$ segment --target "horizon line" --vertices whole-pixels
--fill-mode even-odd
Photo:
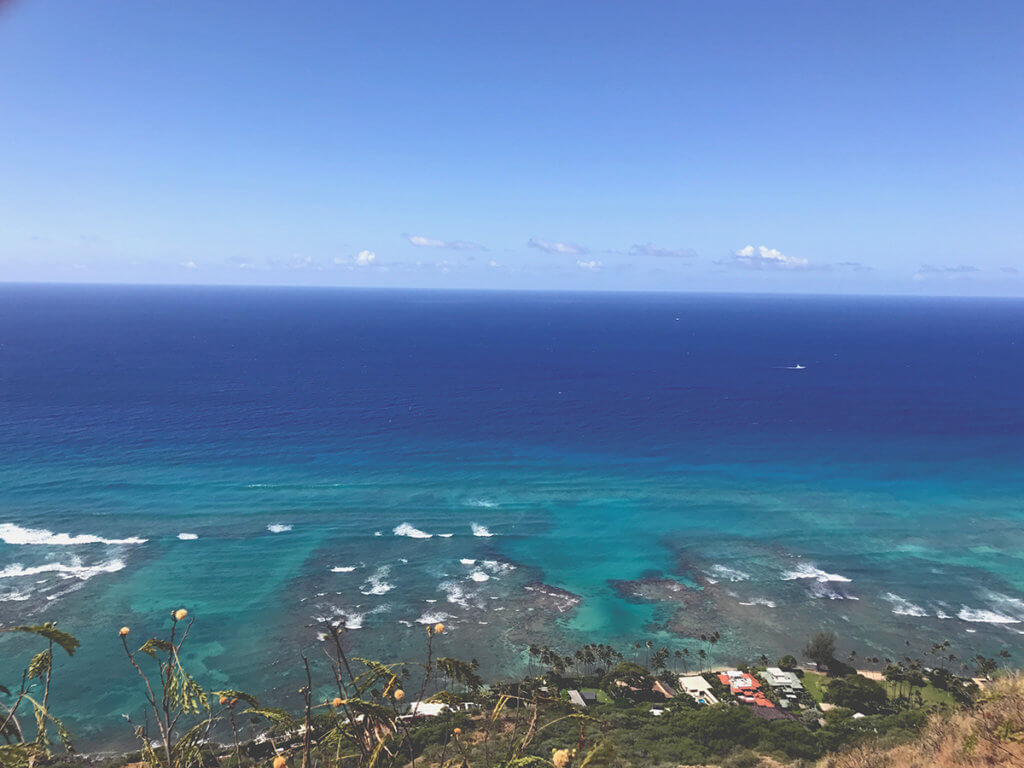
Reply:
[[[222,283],[130,282],[39,280],[0,280],[0,288],[19,286],[31,287],[134,288],[169,288],[202,289],[218,288],[247,289],[323,290],[422,293],[462,293],[607,295],[709,296],[831,298],[876,298],[998,300],[1024,300],[1024,295],[1016,294],[897,293],[782,291],[741,291],[686,289],[633,288],[628,289],[461,287],[387,286],[287,283]]]

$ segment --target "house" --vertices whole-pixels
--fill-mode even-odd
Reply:
[[[662,695],[666,699],[671,699],[676,696],[676,692],[671,686],[666,684],[659,680],[655,680],[652,686],[653,693]]]
[[[423,702],[417,701],[410,703],[408,713],[399,716],[399,719],[414,719],[424,717],[435,717],[449,710],[448,705],[442,702]]]
[[[803,692],[803,686],[798,676],[792,672],[784,671],[777,667],[768,667],[761,675],[769,687],[778,695],[780,703],[788,707],[792,702],[798,702]]]
[[[777,667],[767,667],[761,675],[770,688],[779,690],[783,693],[799,694],[803,687],[799,678],[794,672],[784,671]]]
[[[699,704],[704,705],[713,705],[719,703],[717,698],[713,695],[711,686],[703,676],[697,675],[692,675],[688,676],[679,676],[678,681],[679,689],[693,699]]]
[[[760,682],[750,674],[734,670],[730,670],[719,675],[719,679],[723,685],[727,685],[732,693],[740,702],[755,706],[756,708],[771,709],[775,707],[774,703],[767,699],[762,691]]]
[[[760,682],[750,674],[734,670],[730,670],[718,675],[720,682],[724,685],[728,686],[734,695],[750,695],[761,687]]]
[[[571,703],[575,705],[583,708],[596,705],[598,702],[597,692],[593,691],[582,691],[573,689],[567,691]]]

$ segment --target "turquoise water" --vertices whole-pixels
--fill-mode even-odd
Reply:
[[[842,648],[879,656],[949,638],[960,656],[1020,649],[1024,618],[1024,439],[1019,394],[1024,306],[1018,302],[433,294],[353,292],[6,288],[0,305],[3,419],[0,446],[0,623],[57,620],[84,641],[79,656],[59,667],[58,694],[85,745],[121,745],[131,737],[120,714],[137,710],[142,698],[119,648],[116,629],[127,624],[139,642],[166,627],[171,609],[184,605],[196,619],[188,661],[202,684],[258,691],[272,703],[297,706],[298,655],[315,653],[322,620],[345,622],[353,652],[396,659],[420,653],[425,622],[445,621],[444,653],[478,659],[489,677],[523,670],[530,641],[570,651],[584,642],[609,642],[625,651],[640,639],[696,651],[700,632],[721,631],[715,654],[721,662],[796,651],[820,627],[836,630]],[[0,639],[0,682],[13,682],[17,661],[31,652],[27,637]]]

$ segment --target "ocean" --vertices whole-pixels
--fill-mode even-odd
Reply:
[[[600,294],[6,285],[0,293],[0,624],[55,622],[83,640],[76,658],[58,661],[55,706],[86,747],[121,746],[132,738],[121,714],[140,711],[141,693],[116,634],[126,624],[139,644],[167,627],[172,609],[186,607],[195,620],[185,660],[200,684],[249,690],[273,704],[296,707],[300,653],[315,654],[323,620],[343,621],[353,653],[396,660],[421,653],[426,622],[444,621],[443,654],[477,659],[487,678],[528,670],[530,642],[569,652],[588,641],[614,644],[629,657],[637,640],[697,652],[701,633],[721,632],[712,654],[720,663],[797,652],[818,628],[836,631],[840,649],[860,656],[917,655],[946,638],[960,657],[1024,650],[1024,302],[1014,300],[641,294]],[[15,687],[33,646],[28,636],[0,635],[0,683]]]

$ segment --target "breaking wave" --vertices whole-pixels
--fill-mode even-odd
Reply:
[[[391,570],[390,566],[384,565],[377,569],[366,581],[363,585],[362,594],[367,595],[381,595],[385,594],[393,589],[394,585],[387,582],[386,579],[389,575]]]
[[[267,526],[267,530],[272,533],[282,533],[291,531],[293,528],[293,524],[283,524],[275,523]]]
[[[474,536],[481,537],[492,537],[494,534],[491,533],[488,528],[475,522],[471,524],[472,531]]]
[[[709,569],[709,573],[722,579],[726,579],[732,582],[744,581],[750,579],[750,574],[737,569],[728,567],[720,564],[715,564]]]
[[[1021,623],[1019,619],[999,613],[995,611],[983,609],[974,609],[963,605],[957,615],[962,621],[973,623],[984,623],[1001,625]]]
[[[812,579],[818,582],[837,582],[848,583],[852,580],[839,574],[831,574],[818,568],[812,564],[806,563],[801,563],[794,569],[783,573],[782,580]]]
[[[74,561],[70,564],[64,564],[55,562],[34,566],[25,567],[20,564],[16,563],[6,567],[0,571],[0,578],[16,578],[51,573],[55,573],[64,578],[74,578],[84,581],[96,575],[104,573],[113,573],[121,570],[126,566],[122,559],[114,559],[94,566],[83,565],[78,561]]]
[[[432,535],[416,528],[410,524],[404,522],[392,529],[395,536],[403,536],[418,539],[427,539],[432,538]]]
[[[415,622],[422,624],[432,624],[449,620],[453,618],[450,614],[440,611],[427,611],[417,618]]]
[[[929,614],[925,609],[891,592],[887,592],[882,597],[893,605],[892,613],[896,615],[901,615],[919,617],[924,617]]]
[[[738,604],[745,606],[752,606],[761,605],[770,608],[775,608],[776,604],[775,602],[766,598],[753,598],[749,601],[742,601]]]
[[[142,544],[146,543],[147,539],[136,537],[131,537],[123,539],[108,539],[89,534],[85,534],[72,536],[66,533],[54,533],[45,529],[35,529],[27,528],[11,523],[1,523],[0,528],[0,541],[12,545],[71,546],[89,544],[122,545]]]

